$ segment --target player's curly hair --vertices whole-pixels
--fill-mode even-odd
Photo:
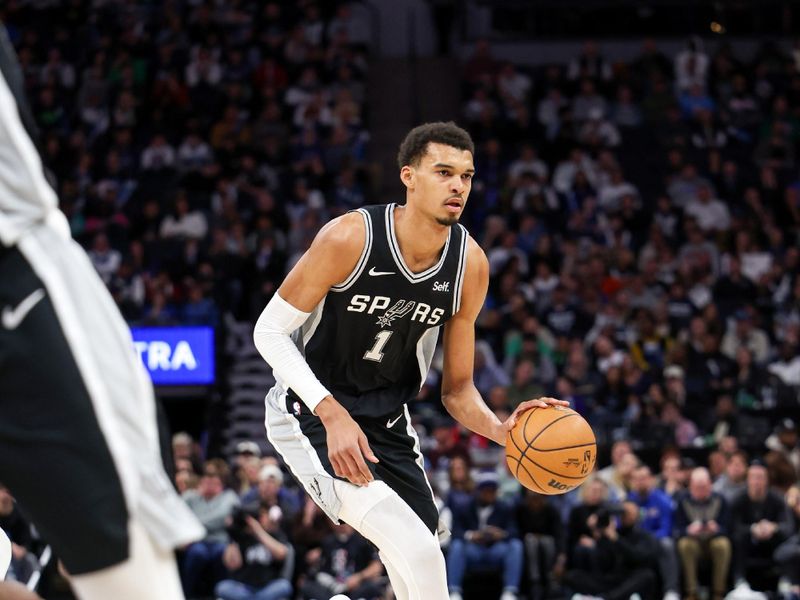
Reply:
[[[461,150],[466,150],[474,155],[474,144],[468,132],[458,126],[453,121],[447,122],[433,122],[420,125],[412,129],[401,143],[398,154],[398,164],[401,169],[407,165],[416,166],[424,155],[429,143],[438,143],[454,147]]]

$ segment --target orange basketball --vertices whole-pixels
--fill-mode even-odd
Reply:
[[[533,408],[523,413],[506,438],[506,458],[510,471],[525,487],[542,494],[552,495],[565,493],[577,487],[587,478],[594,468],[596,457],[596,443],[594,434],[589,424],[580,414],[569,408],[558,406],[551,406],[547,408]]]

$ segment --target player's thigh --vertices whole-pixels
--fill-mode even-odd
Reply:
[[[50,295],[20,253],[14,249],[0,257],[0,303],[4,315],[12,314],[12,318],[3,317],[0,332],[0,476],[33,520],[46,540],[51,543],[70,571],[80,573],[105,567],[125,559],[128,551],[127,509],[119,475],[106,439],[99,425],[91,398],[56,314]]]
[[[327,454],[326,431],[319,418],[308,418],[291,413],[286,410],[286,394],[276,386],[269,391],[266,397],[266,410],[265,421],[267,437],[271,444],[280,455],[292,473],[313,500],[334,523],[338,520],[341,502],[334,489],[335,478]]]
[[[408,412],[391,428],[387,428],[382,422],[361,425],[379,462],[373,468],[377,479],[384,481],[409,506],[431,532],[437,531],[439,512],[434,502],[433,493],[422,464],[422,459],[416,434],[408,422]]]

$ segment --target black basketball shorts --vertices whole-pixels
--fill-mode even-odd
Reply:
[[[23,512],[33,521],[46,541],[50,543],[71,573],[81,574],[118,563],[128,556],[127,508],[119,477],[106,441],[98,423],[93,404],[53,306],[53,302],[44,285],[17,248],[0,249],[0,417],[0,479],[17,499]]]
[[[326,431],[320,419],[311,413],[305,405],[286,406],[286,396],[277,385],[267,395],[266,421],[268,438],[309,494],[334,522],[338,522],[341,505],[334,490],[333,481],[336,477],[328,456]],[[358,423],[365,434],[372,450],[379,460],[377,464],[365,461],[376,480],[382,480],[408,504],[432,533],[437,532],[439,513],[433,499],[433,493],[426,476],[418,438],[411,424],[407,408],[403,407],[395,414],[382,419],[359,419]]]
[[[133,347],[130,332],[113,301],[83,250],[62,231],[43,224],[27,233],[14,247],[0,247],[0,479],[16,498],[23,510],[73,575],[85,574],[118,564],[129,556],[129,520],[136,519],[163,550],[173,548],[203,537],[203,528],[174,490],[162,466],[152,385]]]

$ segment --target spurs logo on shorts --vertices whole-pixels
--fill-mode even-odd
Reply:
[[[319,499],[322,499],[322,493],[319,482],[316,477],[311,480],[310,486],[316,495]]]

